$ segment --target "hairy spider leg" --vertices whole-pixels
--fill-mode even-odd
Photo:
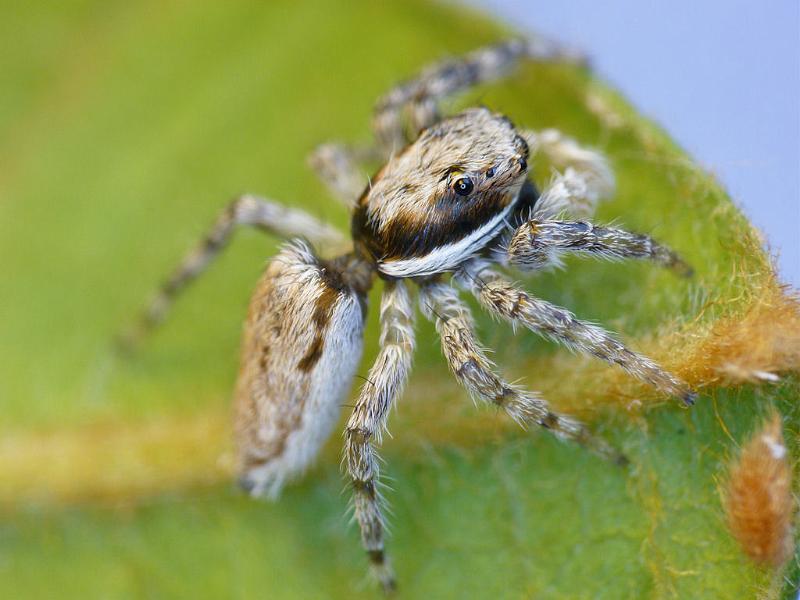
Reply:
[[[646,357],[630,350],[603,328],[577,319],[570,311],[534,297],[513,285],[508,279],[493,269],[488,261],[476,259],[464,264],[458,275],[459,281],[469,289],[486,309],[514,325],[522,325],[534,332],[566,346],[574,351],[594,356],[612,364],[616,364],[632,376],[653,386],[667,394],[681,399],[685,405],[693,404],[697,395],[685,383]]]
[[[445,98],[480,84],[497,80],[505,76],[524,59],[547,62],[558,61],[585,61],[584,56],[571,49],[542,38],[532,40],[516,39],[478,49],[462,57],[438,62],[426,68],[415,78],[399,84],[379,99],[375,106],[372,124],[377,143],[387,157],[415,139],[420,131],[436,123],[440,117],[439,103]]]
[[[485,355],[476,336],[473,319],[468,306],[459,297],[455,289],[448,284],[440,282],[422,283],[419,302],[421,310],[426,317],[433,322],[440,337],[443,353],[454,376],[473,398],[502,408],[512,419],[525,428],[533,424],[549,429],[559,438],[576,442],[589,448],[600,455],[619,464],[627,464],[627,459],[604,441],[591,435],[584,425],[570,417],[557,414],[551,411],[547,402],[534,393],[510,384],[497,375],[495,364]]]
[[[385,591],[392,591],[395,586],[394,575],[385,551],[384,541],[385,523],[381,508],[381,497],[379,489],[379,459],[373,445],[379,445],[391,407],[401,393],[410,372],[414,347],[414,309],[407,285],[402,279],[386,282],[383,294],[380,316],[381,329],[380,350],[345,428],[344,466],[351,480],[355,517],[360,527],[362,543],[368,555],[372,569]]]
[[[149,302],[135,325],[119,337],[118,341],[122,349],[130,351],[136,348],[150,332],[163,322],[177,296],[204,272],[213,260],[228,244],[237,228],[241,226],[250,226],[283,238],[302,237],[319,246],[343,249],[347,244],[347,239],[339,231],[301,210],[289,208],[275,202],[250,194],[245,194],[234,199],[218,217],[209,231],[195,248],[188,253],[173,272],[164,282]]]
[[[537,202],[534,212],[536,218],[552,218],[563,213],[575,218],[587,218],[592,217],[599,202],[612,196],[615,190],[615,179],[606,157],[596,150],[580,145],[573,139],[554,129],[548,129],[540,131],[523,130],[521,134],[528,144],[532,156],[543,155],[557,172],[550,184],[545,188]]]
[[[362,162],[371,158],[367,153],[338,142],[328,142],[317,147],[308,157],[308,163],[317,176],[335,197],[350,211],[355,207],[358,199],[369,182],[359,167]]]
[[[691,276],[692,268],[672,250],[646,235],[634,233],[618,228],[600,226],[584,221],[531,220],[518,227],[512,236],[507,248],[508,262],[512,265],[523,270],[532,271],[560,265],[562,255],[567,254],[576,254],[596,258],[611,260],[636,259],[649,260],[660,266],[669,268],[684,276]]]

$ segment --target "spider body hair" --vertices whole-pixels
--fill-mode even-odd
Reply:
[[[360,199],[354,212],[352,230],[356,248],[372,261],[380,273],[392,277],[419,277],[450,271],[470,256],[483,249],[504,225],[514,209],[527,173],[528,145],[507,118],[483,108],[474,108],[442,121],[421,132],[417,140],[388,162],[375,177]]]
[[[253,495],[276,498],[285,483],[298,477],[313,461],[340,414],[340,407],[348,392],[362,353],[362,339],[369,279],[353,277],[354,272],[334,263],[326,263],[317,258],[308,244],[299,240],[288,243],[270,263],[253,293],[243,333],[241,366],[234,397],[234,419],[241,486]]]

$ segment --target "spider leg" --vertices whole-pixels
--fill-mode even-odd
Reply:
[[[378,145],[389,155],[417,137],[419,132],[437,122],[440,118],[439,103],[444,98],[466,90],[476,85],[497,80],[508,74],[522,59],[541,61],[565,60],[582,61],[583,57],[572,51],[540,37],[533,40],[516,39],[478,49],[462,57],[436,63],[426,68],[415,78],[399,84],[379,99],[374,110],[373,127]]]
[[[387,282],[382,299],[380,318],[381,326],[380,351],[359,396],[345,429],[344,465],[352,482],[355,517],[360,527],[362,542],[370,561],[372,569],[386,592],[395,588],[394,575],[384,550],[384,534],[385,524],[380,505],[381,500],[378,488],[379,478],[379,459],[373,446],[373,442],[379,445],[391,406],[401,392],[410,371],[414,346],[414,327],[413,307],[406,284],[401,280]]]
[[[371,157],[364,151],[360,151],[340,143],[331,142],[320,145],[309,156],[308,163],[320,179],[337,199],[351,211],[367,185],[368,181],[359,168],[359,164]]]
[[[537,132],[528,130],[522,133],[528,144],[532,155],[539,153],[543,155],[553,167],[559,171],[542,193],[535,206],[533,214],[536,218],[552,218],[561,213],[566,213],[573,217],[583,218],[593,216],[598,202],[611,196],[615,190],[615,179],[606,157],[598,151],[581,146],[573,139],[554,129],[549,129]]]
[[[143,338],[163,321],[176,298],[186,287],[205,271],[214,258],[227,246],[235,230],[240,226],[252,226],[271,234],[283,237],[303,237],[316,244],[341,248],[346,245],[345,237],[337,230],[300,210],[289,208],[257,196],[246,194],[234,199],[219,216],[199,244],[187,254],[178,266],[164,282],[144,310],[135,326],[120,336],[119,341],[122,348],[129,350],[136,347]]]
[[[507,260],[512,265],[527,271],[540,269],[559,264],[561,255],[568,253],[579,254],[612,260],[631,259],[645,259],[674,270],[683,276],[690,276],[693,270],[675,252],[648,236],[634,233],[618,228],[599,226],[583,221],[531,220],[518,227],[512,236],[507,248]]]
[[[459,298],[457,293],[449,284],[434,282],[421,285],[420,304],[422,313],[434,323],[441,340],[443,353],[454,376],[472,397],[501,408],[514,420],[525,428],[534,423],[550,430],[559,438],[578,442],[618,464],[627,464],[626,458],[602,440],[591,435],[583,424],[567,416],[557,414],[551,411],[547,402],[534,393],[512,386],[497,375],[495,365],[484,353],[476,336],[473,319],[468,306]]]
[[[515,286],[506,278],[491,268],[490,263],[484,260],[473,260],[464,264],[458,276],[459,280],[466,285],[487,310],[515,325],[520,324],[534,332],[564,345],[575,351],[585,353],[619,366],[634,377],[648,383],[665,393],[680,398],[685,405],[692,405],[697,397],[687,384],[662,368],[650,359],[630,350],[603,328],[577,319],[574,314],[565,309],[531,296]]]

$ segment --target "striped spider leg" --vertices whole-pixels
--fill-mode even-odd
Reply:
[[[383,294],[380,314],[381,332],[379,352],[345,428],[345,442],[344,463],[352,484],[353,501],[355,516],[360,528],[362,543],[368,555],[373,571],[384,590],[388,592],[395,588],[395,578],[384,549],[385,522],[382,513],[379,486],[379,461],[373,444],[380,444],[391,406],[400,394],[410,372],[414,346],[414,309],[405,281],[397,280],[386,283]]]
[[[536,213],[541,217],[551,217],[561,214],[567,214],[573,217],[589,218],[593,215],[598,202],[613,195],[615,188],[615,178],[605,156],[597,151],[583,147],[574,140],[555,129],[547,129],[540,132],[525,130],[520,133],[529,145],[534,161],[539,153],[548,160],[551,167],[557,170],[555,177],[546,188],[536,203]]]
[[[367,184],[367,180],[361,171],[360,164],[371,159],[370,151],[360,151],[341,143],[329,142],[319,146],[308,156],[308,164],[331,192],[334,197],[350,210],[354,208],[357,200]]]
[[[522,270],[533,271],[560,265],[562,255],[570,253],[615,261],[625,259],[643,259],[673,270],[683,276],[691,276],[692,268],[672,250],[648,236],[613,227],[599,226],[587,221],[566,221],[534,218],[520,225],[514,232],[506,249],[508,263]]]
[[[136,324],[120,335],[117,341],[122,350],[130,351],[137,347],[145,337],[163,322],[177,297],[206,270],[216,257],[226,248],[238,227],[249,226],[282,238],[301,237],[323,247],[340,249],[346,246],[346,239],[338,230],[320,221],[304,211],[287,207],[273,201],[251,194],[243,194],[231,201],[196,247],[190,251],[162,284],[141,314]]]
[[[627,348],[611,334],[599,326],[579,320],[570,311],[534,297],[519,288],[492,267],[489,261],[474,259],[463,264],[458,275],[459,282],[473,293],[484,308],[513,325],[521,325],[538,334],[564,345],[577,352],[588,354],[620,367],[632,376],[655,387],[665,394],[679,398],[686,406],[694,404],[696,395],[686,384],[650,359]]]
[[[459,58],[441,61],[426,68],[415,78],[397,85],[379,99],[376,105],[372,123],[378,144],[387,157],[416,139],[421,131],[438,122],[441,117],[439,103],[445,98],[481,84],[495,81],[507,75],[523,60],[546,62],[563,61],[584,62],[586,57],[572,49],[542,38],[530,39],[514,39],[494,45],[481,48]]]
[[[536,394],[507,383],[497,374],[495,365],[486,355],[476,336],[474,324],[470,309],[459,297],[455,289],[448,284],[438,281],[422,283],[419,302],[422,313],[433,322],[441,340],[443,354],[454,376],[473,398],[502,408],[516,422],[526,428],[531,425],[538,425],[550,430],[559,438],[579,443],[619,464],[627,464],[627,459],[604,441],[591,435],[584,425],[572,418],[552,412],[546,402]]]

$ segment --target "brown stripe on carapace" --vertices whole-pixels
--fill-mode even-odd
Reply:
[[[451,191],[435,200],[423,220],[414,215],[399,215],[389,222],[384,224],[368,219],[366,203],[362,203],[353,211],[352,232],[358,248],[375,262],[395,260],[425,256],[439,247],[459,241],[479,228],[506,207],[515,198],[506,192],[476,194],[473,198],[464,198]]]

